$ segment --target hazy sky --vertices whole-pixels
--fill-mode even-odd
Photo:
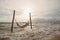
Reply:
[[[43,18],[47,19],[52,18],[53,19],[54,18],[59,19],[60,17],[60,0],[0,0],[0,21],[11,21],[12,17],[13,10],[16,10],[16,15],[17,19],[20,20],[20,19],[17,18],[22,18],[24,18],[19,15],[24,14],[24,15],[22,16],[26,17],[27,19],[28,15],[27,16],[23,16],[25,15],[27,15],[23,13],[25,13],[25,10],[27,14],[29,10],[30,12],[31,10],[32,16],[32,18]]]

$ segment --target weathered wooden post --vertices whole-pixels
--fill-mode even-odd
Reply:
[[[12,24],[11,27],[11,34],[13,31],[13,27],[15,15],[15,9],[13,12]]]
[[[31,15],[31,11],[29,14],[30,20],[30,24],[32,30],[32,24]]]

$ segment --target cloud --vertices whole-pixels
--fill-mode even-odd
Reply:
[[[51,13],[47,14],[46,17],[51,17],[55,18],[60,17],[60,9],[56,9],[56,10],[51,11]]]
[[[50,17],[54,17],[52,18],[56,17],[60,17],[60,13],[59,15],[60,12],[59,11],[60,9],[57,8],[60,8],[60,0],[0,0],[0,16],[1,19],[0,20],[2,20],[4,19],[2,18],[6,16],[7,16],[7,19],[6,20],[10,17],[12,16],[13,12],[14,9],[20,12],[15,12],[17,13],[16,16],[21,15],[23,12],[26,6],[31,7],[33,11],[32,14],[36,16],[32,16],[35,18],[40,18],[41,16],[41,18],[45,17],[43,18],[47,17],[45,18]],[[52,9],[58,9],[56,10],[52,11],[54,10]],[[9,16],[9,17],[8,18],[8,16]]]

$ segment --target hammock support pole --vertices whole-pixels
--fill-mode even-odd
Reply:
[[[12,24],[11,27],[11,34],[13,31],[13,27],[15,16],[15,9],[13,12]]]
[[[32,30],[32,26],[31,15],[31,11],[29,14],[30,20],[30,24]]]

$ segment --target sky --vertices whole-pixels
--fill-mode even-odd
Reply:
[[[60,0],[0,0],[0,22],[11,22],[12,18],[13,10],[16,10],[16,15],[15,19],[18,21],[28,21],[29,19],[29,12],[31,12],[32,16],[32,20],[35,19],[33,20],[38,19],[47,19],[45,20],[50,19],[54,19],[54,18],[58,20],[60,20],[60,7],[59,3],[60,5]]]

